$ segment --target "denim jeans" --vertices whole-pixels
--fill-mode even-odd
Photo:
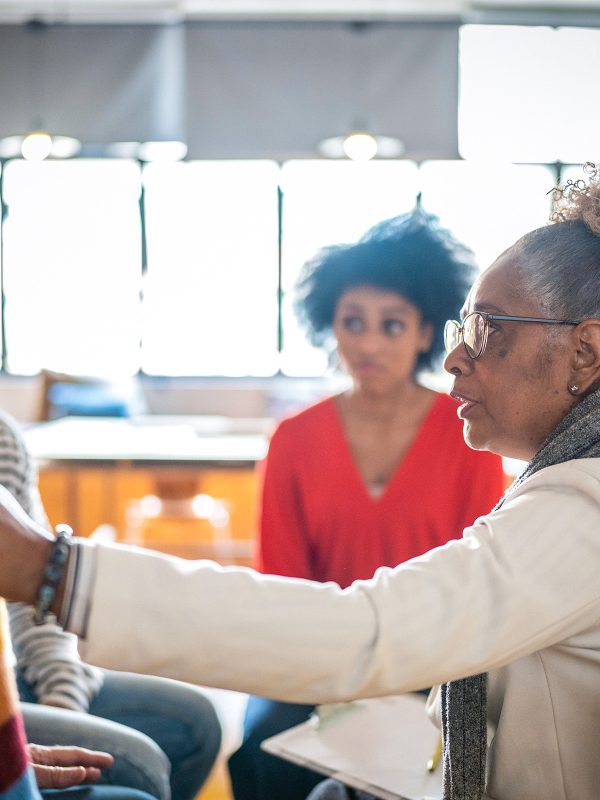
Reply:
[[[110,753],[116,758],[113,767],[104,771],[101,783],[133,788],[147,793],[160,800],[192,800],[203,784],[219,751],[221,736],[220,724],[211,702],[197,687],[164,678],[105,670],[103,687],[91,702],[88,714],[38,705],[33,691],[21,675],[17,676],[28,740],[39,745],[76,745]]]
[[[48,800],[156,800],[151,795],[137,790],[116,786],[108,786],[87,785],[83,786],[59,790],[41,790],[42,798],[48,798]]]
[[[228,765],[234,800],[275,800],[280,797],[289,800],[304,800],[314,786],[323,780],[323,776],[263,751],[260,746],[263,740],[284,730],[307,720],[314,706],[281,702],[254,696],[249,696],[244,723],[244,736],[242,745],[229,759]]]
[[[368,793],[351,788],[333,779],[327,779],[320,783],[308,796],[307,800],[376,800],[376,798]]]

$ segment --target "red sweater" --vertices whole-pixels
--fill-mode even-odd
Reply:
[[[447,395],[438,395],[414,440],[379,498],[371,497],[355,464],[333,399],[329,398],[280,423],[272,436],[267,456],[262,466],[263,479],[257,567],[263,572],[323,581],[332,580],[345,587],[357,579],[369,579],[379,566],[393,566],[461,536],[463,529],[491,510],[503,492],[503,474],[500,458],[490,453],[473,451],[464,443],[461,423],[456,414],[457,403]]]

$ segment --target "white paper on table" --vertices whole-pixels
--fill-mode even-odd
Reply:
[[[440,733],[427,717],[425,710],[425,699],[422,695],[406,694],[398,696],[362,700],[351,703],[343,713],[334,713],[331,718],[318,726],[312,719],[264,741],[261,748],[272,754],[306,767],[385,800],[439,800],[441,796],[441,762],[433,772],[427,771],[427,763],[434,752]]]

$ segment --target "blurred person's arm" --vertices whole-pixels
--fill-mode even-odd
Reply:
[[[30,686],[39,703],[81,711],[87,711],[91,699],[103,684],[101,671],[82,662],[78,653],[76,637],[64,631],[52,621],[38,626],[33,624],[33,608],[20,604],[10,604],[8,608],[12,643],[18,671]],[[37,470],[26,445],[17,422],[4,412],[0,412],[0,483],[7,488],[31,518],[44,528],[50,528],[38,489]]]

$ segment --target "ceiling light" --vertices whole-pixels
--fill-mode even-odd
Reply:
[[[363,133],[354,133],[345,138],[343,145],[344,152],[349,159],[356,161],[365,161],[370,160],[377,155],[378,147],[376,139],[369,134]]]
[[[81,148],[81,142],[73,137],[51,135],[44,131],[39,130],[20,135],[10,136],[0,139],[0,158],[23,158],[27,160],[40,161],[49,157],[54,158],[69,158],[77,155]]]
[[[318,146],[319,153],[327,158],[348,158],[355,161],[366,161],[376,158],[395,158],[401,156],[404,151],[404,143],[399,139],[392,137],[375,135],[364,131],[356,131],[347,135],[333,137],[323,140]]]
[[[23,158],[27,160],[36,161],[40,161],[46,159],[50,154],[52,150],[52,139],[49,134],[42,132],[32,132],[22,139],[20,150]]]

